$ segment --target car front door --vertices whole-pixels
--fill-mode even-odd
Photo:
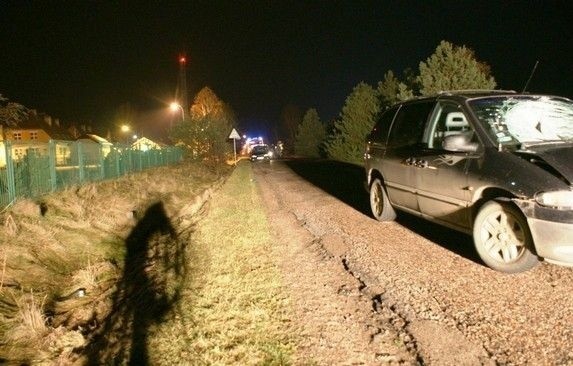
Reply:
[[[425,148],[420,150],[412,158],[416,167],[415,172],[415,183],[419,208],[421,213],[445,224],[464,230],[470,227],[469,207],[471,198],[471,189],[468,184],[467,172],[471,159],[476,158],[476,153],[449,151],[444,149],[442,143],[445,137],[457,135],[464,136],[470,141],[477,138],[461,106],[454,103],[442,101],[438,102],[426,128],[423,139]]]

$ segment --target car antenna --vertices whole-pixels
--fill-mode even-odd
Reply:
[[[528,86],[539,63],[539,60],[537,60],[535,64],[527,81],[522,91],[522,93],[526,93],[525,92]]]

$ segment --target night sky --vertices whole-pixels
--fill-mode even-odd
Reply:
[[[400,75],[405,68],[418,69],[418,64],[432,54],[442,39],[472,48],[479,60],[489,64],[500,89],[522,90],[537,59],[540,63],[528,87],[530,92],[551,93],[573,98],[573,1],[399,1],[395,0],[377,1],[219,1],[12,1],[0,0],[0,94],[12,100],[59,118],[63,121],[90,122],[96,127],[113,126],[113,118],[120,104],[129,103],[143,115],[152,116],[160,123],[168,116],[167,104],[173,99],[177,87],[178,69],[177,57],[182,51],[188,55],[188,89],[191,97],[204,86],[210,86],[219,97],[234,109],[244,129],[259,129],[277,124],[284,105],[293,104],[304,110],[315,107],[324,121],[337,117],[346,97],[361,80],[375,86],[389,69]]]

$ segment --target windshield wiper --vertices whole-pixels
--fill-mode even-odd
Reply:
[[[529,147],[540,146],[546,145],[557,144],[572,143],[573,141],[557,139],[558,140],[546,140],[534,142],[522,142],[521,145],[521,149],[525,149]]]

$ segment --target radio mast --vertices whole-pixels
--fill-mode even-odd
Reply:
[[[179,55],[179,78],[180,98],[179,102],[182,108],[185,112],[183,113],[189,113],[188,91],[187,90],[187,78],[186,73],[187,59],[186,55],[183,53]]]

